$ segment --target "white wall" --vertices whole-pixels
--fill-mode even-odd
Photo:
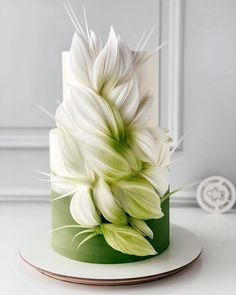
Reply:
[[[62,97],[61,51],[69,50],[74,30],[63,6],[64,0],[0,0],[0,87],[1,91],[0,102],[0,198],[4,199],[27,198],[39,199],[43,197],[49,199],[49,184],[39,181],[40,176],[32,171],[37,170],[49,171],[48,144],[48,130],[55,124],[36,107],[42,105],[54,114],[58,102]],[[144,2],[140,0],[101,0],[97,1],[91,0],[71,0],[70,2],[80,18],[82,14],[82,5],[86,4],[89,26],[102,36],[103,41],[107,37],[111,23],[117,32],[128,42],[131,48],[135,48],[143,31],[156,27],[155,33],[149,43],[149,49],[157,48],[159,24],[158,18],[159,12],[159,1],[151,0]]]
[[[41,104],[53,112],[62,95],[61,74],[61,51],[68,50],[73,32],[73,28],[62,6],[63,0],[22,0],[14,1],[0,0],[0,92],[0,197],[4,198],[28,196],[37,199],[43,197],[47,198],[49,185],[40,181],[33,170],[41,170],[48,171],[48,153],[47,132],[54,123],[38,110],[36,105]],[[185,0],[183,35],[184,62],[181,68],[183,76],[183,112],[179,113],[183,122],[184,141],[182,150],[176,152],[177,161],[172,166],[172,182],[174,187],[200,179],[212,174],[218,174],[226,176],[236,184],[235,168],[236,158],[236,115],[236,0]],[[144,29],[148,29],[156,24],[158,33],[160,23],[167,27],[162,27],[163,39],[168,35],[170,22],[169,18],[169,2],[180,7],[184,0],[162,0],[161,10],[157,0],[122,0],[118,1],[104,0],[88,0],[84,1],[74,0],[71,4],[79,10],[85,1],[91,28],[105,37],[108,31],[108,26],[112,23],[122,36],[133,48]],[[167,80],[170,75],[166,71],[170,48],[165,48],[162,53],[162,80]],[[168,110],[169,106],[166,95],[168,95],[168,83],[162,83],[161,95],[162,109]],[[192,187],[189,192],[180,194],[188,197],[181,199],[188,201],[195,196]],[[155,48],[159,38],[155,35],[148,47]],[[161,115],[165,120],[168,114],[164,111]],[[163,20],[157,19],[160,11]],[[175,43],[172,49],[175,50]]]
[[[176,153],[179,160],[173,166],[173,182],[177,184],[188,183],[201,179],[209,175],[222,175],[228,178],[236,185],[236,134],[235,130],[236,126],[236,1],[232,0],[200,0],[196,1],[192,0],[185,1],[184,52],[184,87],[183,124],[185,137],[183,144],[183,151]]]

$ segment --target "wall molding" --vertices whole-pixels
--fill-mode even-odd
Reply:
[[[49,147],[49,133],[50,127],[35,128],[33,127],[20,127],[16,128],[14,127],[9,127],[7,128],[0,128],[0,149],[14,150],[23,149],[28,149],[32,150],[37,149],[48,149]]]
[[[161,125],[167,127],[170,131],[173,141],[173,147],[177,146],[183,135],[183,72],[184,50],[184,0],[161,0],[161,13],[160,17],[161,29],[161,42],[167,41],[168,44],[160,53],[160,119]],[[182,143],[178,146],[177,150],[182,150]]]
[[[9,188],[5,189],[0,189],[0,202],[49,202],[50,200],[50,194],[49,190],[37,188],[33,189],[23,188],[19,189],[13,188]]]
[[[28,149],[32,150],[37,149],[48,149],[49,147],[49,139],[48,135],[0,135],[0,149],[14,149],[12,150],[21,149]]]

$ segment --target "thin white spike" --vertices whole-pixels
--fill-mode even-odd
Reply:
[[[71,3],[64,3],[64,6],[67,13],[78,35],[82,35],[83,37],[87,37],[86,36],[83,29],[78,20],[70,4]]]
[[[84,30],[79,21],[70,3],[68,3],[68,7],[70,8],[71,13],[73,16],[77,24],[77,25],[84,36],[85,37],[86,36]]]
[[[185,136],[183,135],[178,141],[171,151],[170,153],[170,157],[171,156],[182,142]]]
[[[140,39],[135,50],[136,51],[138,51],[141,45],[141,43],[142,43],[144,38],[146,34],[146,32],[145,30],[142,34]]]
[[[38,178],[39,181],[51,183],[51,180],[49,179]]]
[[[95,232],[94,231],[96,230],[93,228],[85,230],[84,230],[76,234],[71,241],[71,244],[73,244],[74,240],[79,236],[85,233]]]
[[[56,120],[55,121],[55,116],[49,111],[47,109],[40,105],[37,105],[38,108],[50,118],[55,122]]]
[[[147,36],[144,40],[142,45],[140,47],[140,51],[144,49],[146,45],[154,31],[154,27],[152,28],[151,29]]]
[[[52,202],[56,201],[69,196],[72,194],[74,194],[76,191],[76,189],[73,190],[65,194],[58,197],[52,199]]]
[[[168,41],[164,42],[161,44],[160,45],[158,48],[153,51],[149,53],[147,53],[143,56],[135,61],[135,59],[133,59],[135,62],[135,67],[138,68],[144,63],[152,56],[153,56],[154,53],[157,52],[169,42],[166,42]],[[135,57],[137,57],[136,55]]]
[[[179,192],[180,191],[186,190],[187,188],[197,185],[202,181],[200,180],[193,182],[189,184],[178,187],[180,188],[175,189],[169,193],[171,194],[169,195],[172,195]],[[163,198],[161,200],[162,202],[165,201],[165,200],[166,199],[164,195]]]
[[[79,225],[67,225],[59,227],[58,227],[51,230],[48,232],[53,232],[59,230],[67,228],[85,228],[83,226]]]
[[[41,175],[51,177],[52,175],[48,173],[38,170],[33,170],[33,172],[34,172]]]
[[[173,159],[175,160],[170,161],[170,165],[172,165],[176,163],[178,160],[179,162],[179,158],[177,159]]]
[[[99,234],[95,232],[93,233],[92,233],[82,240],[77,247],[78,250],[80,246],[81,246],[87,241],[97,235]]]
[[[168,41],[165,41],[159,45],[153,52],[153,53],[157,52],[162,48],[168,44]]]
[[[143,40],[146,34],[146,32],[145,30],[142,34],[140,39],[135,49],[135,51],[133,55],[133,61],[135,59],[137,55],[142,42],[143,42]]]
[[[77,25],[76,21],[74,19],[73,15],[71,13],[69,7],[68,9],[68,4],[66,3],[64,3],[64,7],[74,27],[78,35],[81,35],[82,33]]]
[[[68,1],[67,6],[68,8],[71,14],[71,15],[73,18],[77,26],[77,27],[82,35],[85,37],[86,37],[86,36],[82,27],[79,21],[78,22],[78,18],[77,18],[75,13],[70,3]]]
[[[88,40],[89,40],[90,37],[88,23],[87,19],[87,15],[86,10],[84,5],[83,8],[83,13],[85,26]]]
[[[198,180],[191,183],[187,184],[182,187],[182,190],[185,190],[191,187],[198,185],[202,180],[203,179],[199,180]]]

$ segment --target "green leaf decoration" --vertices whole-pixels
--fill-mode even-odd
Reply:
[[[148,226],[144,220],[138,219],[133,217],[129,217],[128,219],[131,226],[136,230],[142,235],[144,236],[148,236],[149,238],[153,239],[153,233],[152,231]]]
[[[93,195],[95,203],[97,207],[105,218],[110,222],[115,224],[119,224],[123,225],[127,224],[127,217],[125,213],[119,205],[117,201],[114,197],[107,183],[101,178],[97,181],[97,182],[93,190]]]
[[[102,224],[102,229],[103,235],[107,243],[113,248],[119,251],[127,254],[141,256],[156,255],[157,253],[150,243],[138,232],[131,227],[126,225],[127,226],[123,226],[111,224]]]
[[[152,185],[142,177],[136,177],[125,180],[122,180],[114,184],[112,184],[111,188],[113,193],[117,199],[121,206],[129,215],[138,219],[148,220],[149,219],[158,219],[164,216],[163,215],[160,204],[160,199],[158,195]]]

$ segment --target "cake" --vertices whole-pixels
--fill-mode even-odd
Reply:
[[[107,41],[103,47],[100,39],[94,32],[84,29],[77,24],[70,51],[62,53],[63,83],[63,100],[56,110],[56,128],[50,131],[50,156],[52,203],[52,247],[59,254],[78,261],[94,263],[123,263],[146,259],[160,254],[168,248],[170,239],[169,234],[169,176],[170,138],[167,130],[158,126],[158,86],[157,82],[158,68],[158,51],[132,51],[115,32],[112,26]]]

